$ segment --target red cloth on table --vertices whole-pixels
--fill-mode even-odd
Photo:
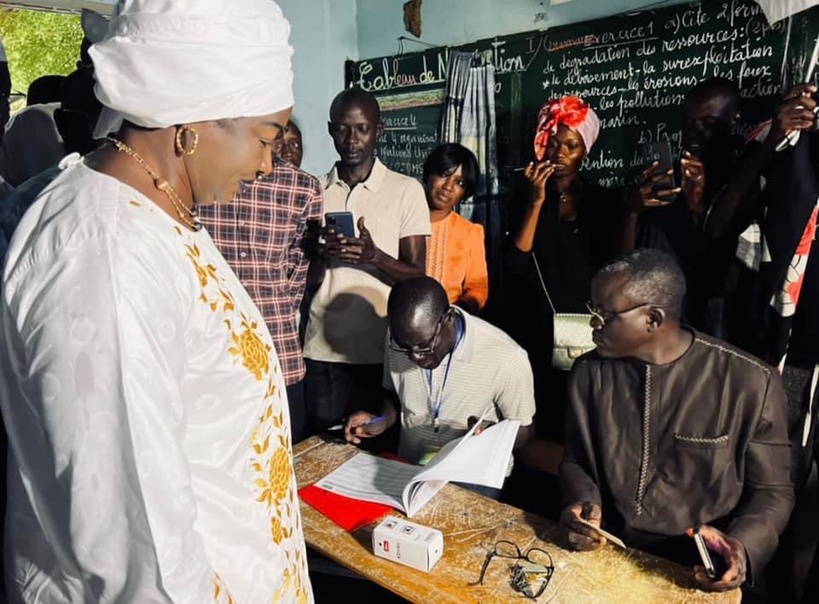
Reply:
[[[359,500],[340,495],[320,488],[314,485],[310,485],[300,489],[298,493],[302,500],[306,502],[344,529],[350,532],[354,531],[381,518],[394,509],[387,505]]]

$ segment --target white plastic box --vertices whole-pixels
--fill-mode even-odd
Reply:
[[[423,571],[429,572],[441,557],[444,549],[443,536],[439,530],[423,526],[395,516],[389,516],[377,525],[373,532],[373,550],[376,556],[392,560]]]

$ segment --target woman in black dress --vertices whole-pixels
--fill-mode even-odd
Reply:
[[[552,311],[544,290],[544,285],[557,312],[587,313],[586,304],[589,298],[591,279],[596,270],[615,255],[618,229],[621,220],[622,190],[609,189],[584,181],[580,171],[583,160],[596,140],[600,122],[591,107],[576,97],[565,97],[546,103],[540,111],[535,139],[535,161],[530,162],[523,172],[530,187],[520,224],[515,233],[508,254],[509,272],[523,278],[526,292],[519,301],[521,323],[518,327],[522,342],[529,352],[535,376],[536,399],[538,407],[535,419],[538,434],[546,439],[561,442],[566,408],[566,371],[551,368],[553,333]]]

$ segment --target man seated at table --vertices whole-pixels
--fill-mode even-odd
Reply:
[[[699,567],[694,576],[702,589],[719,591],[733,588],[752,578],[759,578],[787,522],[794,500],[789,474],[790,456],[785,417],[786,404],[777,370],[723,342],[680,325],[679,318],[686,287],[682,272],[669,255],[646,247],[602,268],[593,279],[589,307],[596,349],[577,360],[569,379],[570,407],[567,423],[565,456],[560,470],[561,494],[565,507],[560,520],[567,527],[570,546],[576,549],[596,549],[604,540],[578,521],[583,518],[620,536],[626,544],[688,564],[699,560],[691,531],[698,526],[715,561],[722,557],[728,569],[711,581]]]
[[[380,435],[396,422],[399,408],[401,421],[399,456],[413,463],[424,463],[446,443],[464,435],[475,421],[489,408],[486,418],[490,423],[506,419],[521,421],[515,448],[522,446],[530,438],[532,419],[535,411],[532,372],[526,352],[501,330],[449,303],[445,289],[434,279],[425,275],[394,284],[388,300],[389,329],[383,382],[384,394],[380,416],[361,410],[347,418],[344,435],[349,442],[360,444],[360,439]],[[500,490],[487,487],[472,489],[496,498]]]

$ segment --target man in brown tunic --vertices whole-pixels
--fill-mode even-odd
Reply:
[[[614,532],[628,544],[687,564],[699,561],[691,532],[699,527],[713,558],[725,566],[712,580],[698,567],[694,577],[704,590],[727,590],[761,576],[792,510],[794,496],[789,474],[790,453],[785,420],[786,402],[777,370],[723,342],[680,325],[679,318],[686,286],[682,273],[667,253],[643,248],[601,269],[593,279],[589,306],[597,349],[578,359],[569,378],[570,409],[567,423],[565,456],[560,472],[564,510],[560,520],[568,530],[569,543],[576,549],[594,549],[604,542],[597,532],[579,522],[583,519]]]

